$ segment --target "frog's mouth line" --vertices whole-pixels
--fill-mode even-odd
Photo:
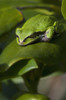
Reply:
[[[19,41],[19,45],[24,46],[31,45],[29,44],[34,44],[40,42],[40,38],[39,37],[35,39],[33,38],[28,37],[26,38],[22,41]],[[24,42],[28,39],[31,39],[31,41],[27,43]],[[34,40],[33,41],[33,39],[34,39]]]
[[[41,37],[44,37],[44,33],[46,32],[36,32],[32,34],[33,35],[28,36],[22,41],[19,40],[19,44],[23,46],[28,46],[26,45],[34,44],[40,42],[41,42]],[[29,42],[27,42],[28,39]],[[25,44],[25,42],[26,42],[26,43]]]

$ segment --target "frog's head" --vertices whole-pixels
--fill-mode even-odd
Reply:
[[[30,44],[38,42],[43,42],[41,41],[45,42],[50,41],[51,38],[53,37],[56,24],[55,22],[54,25],[49,27],[44,31],[41,31],[33,32],[33,30],[29,30],[25,28],[26,29],[21,28],[17,28],[16,31],[17,40],[18,44],[22,46],[26,46]]]
[[[43,31],[42,32],[40,28],[40,31],[34,31],[38,29],[36,28],[33,32],[32,28],[33,30],[33,27],[29,29],[30,28],[26,29],[28,28],[18,28],[16,29],[17,41],[19,45],[26,46],[30,44],[38,42],[43,42],[41,41],[45,42],[50,41],[52,38],[54,34],[55,29],[56,30],[55,26],[56,28],[56,23],[55,21],[53,25],[46,28],[47,29]]]
[[[44,36],[41,34],[44,34],[44,32],[36,32],[32,33],[31,31],[29,32],[25,30],[24,32],[22,29],[23,28],[17,28],[16,30],[17,42],[19,45],[24,46],[34,43],[40,40],[41,35]],[[27,33],[27,34],[26,35],[26,33]]]

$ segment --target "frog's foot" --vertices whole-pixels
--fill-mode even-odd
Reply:
[[[49,42],[50,40],[50,38],[47,38],[44,34],[40,36],[39,39],[40,42]]]
[[[54,32],[53,37],[49,38],[45,35],[47,34],[42,34],[39,38],[39,42],[48,42],[52,40],[52,39],[56,39],[62,35],[56,32]]]

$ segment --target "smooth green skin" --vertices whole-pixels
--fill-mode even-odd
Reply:
[[[26,21],[26,22],[23,26],[22,28],[17,28],[16,31],[17,39],[17,43],[20,45],[26,45],[30,44],[35,41],[39,39],[40,42],[43,42],[41,41],[45,42],[49,41],[53,38],[54,34],[55,33],[59,33],[55,35],[61,34],[64,30],[63,31],[63,27],[61,31],[60,30],[63,25],[60,23],[58,22],[60,21],[57,21],[56,17],[52,16],[40,15],[41,14],[37,15],[33,17]]]
[[[51,100],[49,98],[43,95],[39,94],[31,94],[27,93],[17,98],[16,100]]]

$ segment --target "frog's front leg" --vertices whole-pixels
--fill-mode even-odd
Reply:
[[[55,28],[54,30],[54,26],[49,27],[47,30],[46,30],[44,34],[43,34],[39,37],[41,42],[46,42],[50,41],[53,37]]]

